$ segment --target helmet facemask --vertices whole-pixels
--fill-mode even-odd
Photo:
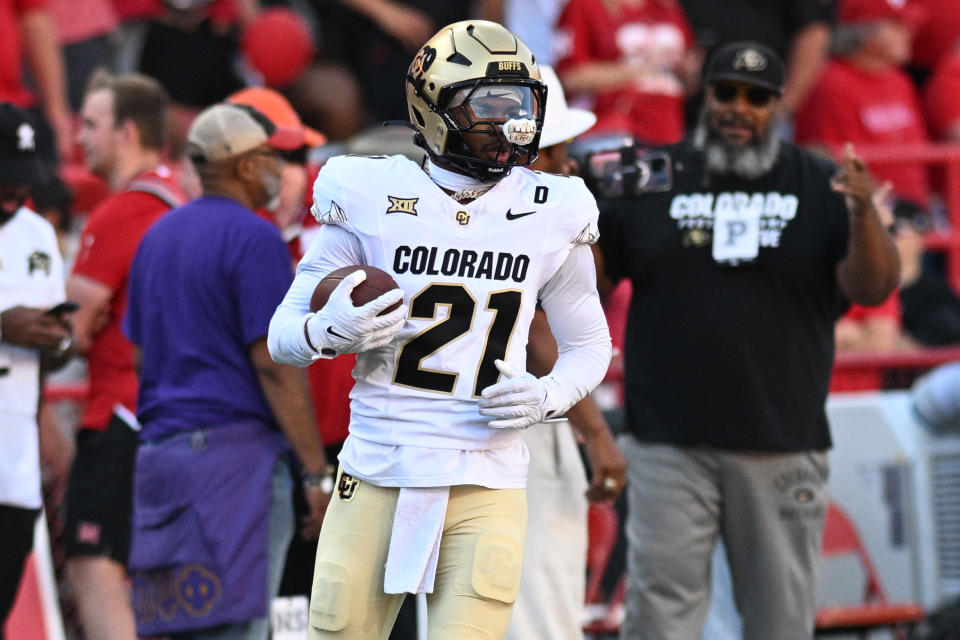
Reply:
[[[546,94],[545,86],[538,81],[529,79],[502,79],[480,78],[450,85],[441,92],[436,111],[444,120],[449,130],[446,149],[439,157],[480,180],[488,181],[501,179],[512,166],[527,166],[537,159],[540,134],[542,129]]]

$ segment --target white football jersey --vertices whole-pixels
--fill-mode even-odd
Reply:
[[[409,309],[407,324],[388,346],[358,354],[352,403],[351,434],[386,444],[463,449],[497,448],[499,439],[514,440],[517,434],[488,427],[476,404],[481,391],[499,379],[494,359],[502,359],[522,371],[525,367],[528,331],[541,289],[556,272],[577,243],[593,243],[598,236],[596,202],[579,178],[557,176],[516,168],[483,196],[465,205],[453,200],[415,163],[404,157],[342,157],[332,158],[321,171],[314,189],[314,213],[322,224],[339,226],[358,239],[363,263],[377,267],[392,275],[403,289]],[[324,271],[343,266],[333,259]],[[307,255],[305,261],[324,257]]]
[[[40,355],[38,350],[15,345],[9,342],[0,342],[0,366],[5,372],[0,378],[0,410],[3,416],[0,429],[0,503],[25,508],[41,507],[41,488],[37,412],[40,389]],[[65,300],[64,269],[54,229],[44,218],[24,207],[0,228],[0,311],[21,305],[36,308],[47,308]]]

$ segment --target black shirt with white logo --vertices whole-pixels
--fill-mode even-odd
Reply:
[[[706,177],[701,155],[685,143],[664,149],[673,157],[673,188],[669,191],[611,203],[600,216],[600,241],[606,272],[612,279],[631,278],[633,286],[625,343],[626,410],[629,428],[640,441],[741,450],[820,450],[831,446],[824,408],[834,353],[833,327],[841,304],[835,269],[847,251],[848,215],[842,198],[830,190],[829,181],[835,166],[791,144],[784,142],[773,170],[753,182],[734,177]],[[751,260],[717,261],[713,249],[713,222],[718,213],[729,216],[731,211],[751,214],[760,221],[757,256]]]

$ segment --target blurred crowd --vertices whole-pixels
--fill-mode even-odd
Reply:
[[[598,121],[579,141],[583,148],[631,139],[650,145],[677,143],[696,125],[702,99],[702,64],[721,43],[749,39],[769,46],[787,62],[782,136],[836,159],[847,141],[861,148],[915,149],[933,143],[960,143],[960,13],[952,0],[775,0],[437,0],[0,0],[0,100],[24,108],[37,123],[37,147],[49,175],[32,196],[33,208],[55,225],[67,274],[83,249],[80,232],[89,214],[119,187],[96,161],[96,111],[89,98],[102,73],[140,73],[156,81],[169,97],[165,140],[156,150],[179,201],[200,195],[200,181],[185,155],[187,135],[194,118],[209,105],[225,101],[254,106],[276,124],[305,131],[303,144],[286,156],[278,198],[259,212],[280,229],[296,262],[318,228],[308,213],[310,185],[326,159],[344,153],[421,155],[404,126],[383,127],[383,122],[408,119],[403,81],[413,53],[442,26],[471,16],[501,22],[520,36],[543,64],[553,64],[572,106],[595,112]],[[837,351],[862,352],[960,344],[960,298],[944,274],[944,259],[928,251],[929,233],[950,231],[944,177],[920,161],[902,160],[869,167],[881,186],[876,196],[901,257],[901,282],[897,292],[879,307],[851,307],[836,326]],[[307,371],[321,435],[330,462],[346,436],[352,356],[316,364]],[[49,508],[62,502],[73,449],[73,431],[79,419],[68,407],[44,408],[40,420]],[[615,347],[621,341],[630,287],[620,286],[607,301]],[[309,587],[311,547],[293,548],[290,553],[308,567],[306,575],[286,575],[283,589],[296,594]],[[84,360],[76,359],[53,378],[63,385],[87,379]],[[835,390],[863,383],[834,381]]]

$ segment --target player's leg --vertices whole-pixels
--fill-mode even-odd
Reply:
[[[82,430],[78,437],[76,457],[70,474],[66,500],[67,508],[65,542],[67,558],[66,572],[76,595],[80,618],[87,638],[91,640],[132,640],[137,637],[126,570],[131,538],[133,472],[137,446],[137,434],[122,420],[114,415],[105,431]]]
[[[347,640],[386,640],[404,596],[384,594],[384,572],[399,489],[379,487],[351,477],[341,469],[323,524],[318,542],[309,616],[309,637],[313,640],[337,638]]]
[[[791,454],[723,454],[722,463],[725,493],[725,508],[723,528],[737,604],[744,621],[744,639],[806,640],[812,637],[816,603],[816,580],[818,575],[822,534],[827,502],[828,460],[823,451]]]
[[[526,525],[526,494],[522,489],[490,489],[469,485],[451,487],[439,556],[434,593],[428,596],[428,640],[501,640],[505,636],[519,587]]]
[[[711,556],[718,532],[721,506],[715,455],[708,451],[642,443],[626,435],[618,441],[628,461],[628,516],[625,533],[628,541],[625,608],[626,617],[621,629],[621,637],[627,639],[642,638],[650,640],[698,640],[709,609]]]

